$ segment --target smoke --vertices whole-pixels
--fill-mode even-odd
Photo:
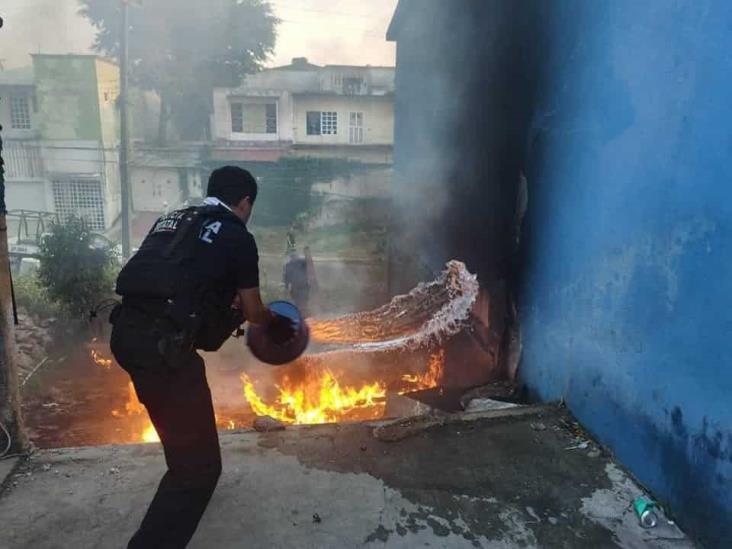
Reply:
[[[94,30],[87,20],[78,14],[78,0],[4,0],[1,14],[6,22],[0,33],[0,57],[6,69],[30,65],[30,54],[39,53],[89,53],[94,37]]]
[[[273,65],[286,65],[294,57],[304,56],[319,64],[349,64],[394,65],[395,46],[383,40],[397,0],[371,0],[367,3],[360,0],[343,0],[336,2],[329,0],[271,0],[277,15],[282,21]]]
[[[518,3],[464,0],[459,10],[442,0],[402,0],[390,38],[397,41],[394,199],[391,256],[392,288],[401,293],[426,278],[450,258],[465,262],[470,273],[476,273],[487,305],[481,320],[489,328],[480,346],[485,353],[485,365],[470,357],[475,367],[495,367],[504,355],[500,348],[514,319],[511,314],[520,265],[517,251],[519,196],[518,187],[524,173],[531,174],[527,164],[531,122],[541,81],[541,61],[548,52],[542,14],[551,9],[549,3],[532,0]],[[461,354],[448,352],[448,361]]]

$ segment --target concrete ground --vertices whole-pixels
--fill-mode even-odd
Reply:
[[[694,547],[664,516],[654,530],[641,529],[629,504],[643,492],[618,466],[583,439],[564,411],[547,408],[520,416],[499,412],[459,417],[396,442],[382,442],[373,437],[373,424],[350,424],[292,428],[274,433],[242,432],[222,435],[224,474],[190,547],[197,548],[347,548],[355,547],[432,548],[588,547],[667,548]],[[21,464],[6,478],[0,498],[0,548],[123,548],[143,515],[165,466],[159,444],[41,451]]]

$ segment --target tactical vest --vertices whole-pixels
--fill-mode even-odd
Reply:
[[[213,286],[196,267],[196,250],[203,225],[209,221],[234,220],[242,222],[233,214],[214,205],[184,209],[170,240],[162,250],[143,247],[124,265],[117,279],[116,292],[123,297],[123,303],[169,319],[180,330],[187,345],[207,351],[216,351],[244,320],[240,311],[231,308],[232,295]]]

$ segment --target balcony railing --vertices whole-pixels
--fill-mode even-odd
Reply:
[[[5,162],[5,176],[7,180],[18,179],[38,179],[43,178],[45,172],[40,145],[32,141],[24,141],[8,139],[3,142],[3,158]]]

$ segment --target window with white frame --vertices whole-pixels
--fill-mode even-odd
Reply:
[[[104,202],[101,181],[91,179],[60,179],[52,182],[55,211],[59,218],[63,220],[73,216],[83,219],[92,230],[103,231],[105,226]]]
[[[232,133],[261,134],[277,134],[277,107],[276,103],[257,103],[231,102],[231,123]]]
[[[337,135],[338,131],[338,119],[337,112],[331,111],[308,111],[306,114],[306,129],[307,135]]]
[[[10,97],[10,104],[11,126],[14,129],[31,129],[31,123],[29,99],[27,95],[15,95]]]
[[[349,144],[362,144],[364,139],[364,112],[351,112],[349,118]]]
[[[321,135],[336,135],[338,132],[338,125],[337,112],[321,112]]]
[[[243,103],[231,103],[230,109],[231,113],[231,129],[232,133],[243,133]]]

